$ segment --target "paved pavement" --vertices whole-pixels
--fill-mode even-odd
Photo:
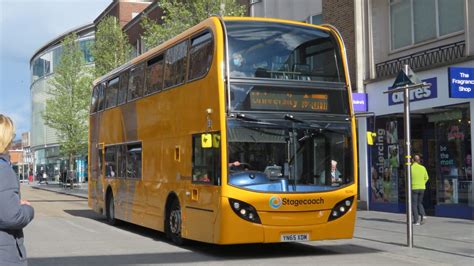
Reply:
[[[470,220],[436,217],[428,217],[426,223],[420,226],[413,226],[414,238],[414,248],[407,248],[406,219],[406,215],[382,212],[370,211],[364,211],[360,210],[357,215],[357,219],[353,242],[352,242],[355,249],[359,247],[389,254],[395,258],[409,259],[414,264],[427,264],[427,262],[444,265],[474,265],[474,221]],[[53,191],[59,193],[72,195],[83,198],[87,198],[87,182],[73,189],[68,188],[64,188],[59,184],[35,184],[27,185],[33,188]],[[332,241],[312,242],[316,245],[338,244],[340,240]],[[340,253],[347,253],[347,250]]]
[[[30,186],[35,189],[40,189],[54,192],[64,194],[76,196],[82,198],[87,198],[88,196],[88,183],[79,183],[74,185],[73,189],[72,189],[68,186],[63,186],[63,184],[58,182],[48,182],[48,184],[35,182],[33,183],[26,184],[24,185]]]

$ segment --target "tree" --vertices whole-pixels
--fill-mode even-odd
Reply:
[[[98,24],[95,36],[95,42],[92,47],[91,52],[94,58],[95,66],[95,76],[98,77],[103,75],[126,62],[130,59],[131,51],[131,46],[128,41],[127,36],[122,30],[116,18],[111,16],[107,16]]]
[[[205,19],[213,15],[232,16],[243,16],[245,13],[245,6],[239,4],[234,0],[164,0],[160,0],[160,7],[164,13],[162,17],[162,24],[146,17],[142,21],[141,25],[144,30],[143,38],[147,48],[150,48],[160,44],[176,35],[193,26]]]
[[[81,50],[79,44],[76,40],[77,36],[73,33],[64,38],[62,42],[63,49],[59,63],[55,69],[55,74],[52,80],[50,81],[52,85],[47,93],[51,96],[46,102],[46,106],[42,116],[46,125],[56,130],[60,146],[60,152],[64,155],[68,155],[69,159],[70,169],[73,170],[73,160],[76,155],[86,154],[87,150],[88,132],[88,119],[92,78],[91,69],[87,66],[84,58],[84,54]]]

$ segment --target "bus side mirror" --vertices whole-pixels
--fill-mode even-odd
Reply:
[[[366,134],[367,136],[367,141],[368,145],[373,145],[374,143],[374,138],[376,137],[376,133],[369,131],[368,130]]]

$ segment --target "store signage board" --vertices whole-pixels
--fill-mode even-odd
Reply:
[[[437,98],[437,77],[422,80],[417,83],[426,82],[432,85],[429,87],[422,87],[410,90],[409,94],[410,102],[412,102],[430,99]],[[404,99],[403,98],[403,91],[398,91],[400,92],[388,93],[388,104],[390,105],[403,104]],[[390,87],[389,90],[395,89],[394,87]],[[410,85],[409,83],[405,85]],[[396,84],[397,82],[393,83]]]
[[[449,89],[449,94],[450,98],[474,98],[474,68],[462,67],[448,67]]]
[[[367,94],[365,93],[352,93],[352,99],[353,107],[355,112],[367,112],[367,105],[368,107],[367,100]]]

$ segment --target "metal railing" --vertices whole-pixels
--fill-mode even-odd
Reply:
[[[447,63],[454,61],[465,56],[465,40],[458,42],[433,48],[423,51],[415,53],[402,57],[383,62],[376,65],[376,73],[378,78],[383,77],[395,75],[401,70],[406,63],[414,70],[425,68],[431,66],[440,64]]]

